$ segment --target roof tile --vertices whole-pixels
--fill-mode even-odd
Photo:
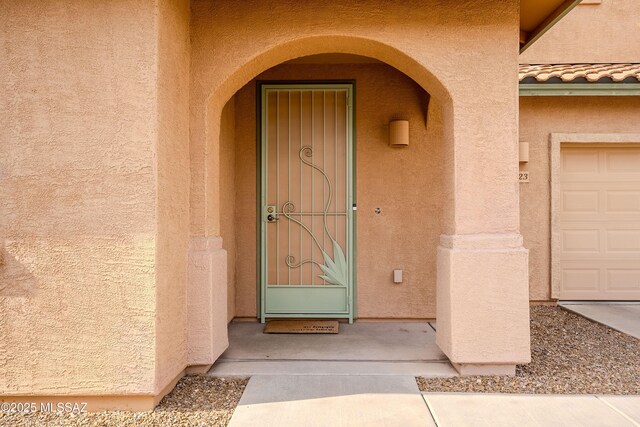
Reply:
[[[591,83],[600,82],[621,82],[628,79],[636,82],[640,82],[640,63],[629,63],[617,64],[608,63],[604,64],[521,64],[519,67],[519,82],[526,80],[544,83],[552,79],[556,81],[566,83],[573,82],[578,79]]]

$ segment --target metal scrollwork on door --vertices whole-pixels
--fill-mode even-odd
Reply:
[[[331,284],[347,286],[347,261],[343,250],[331,234],[327,224],[327,215],[332,199],[332,186],[329,178],[325,172],[319,167],[313,164],[313,147],[306,145],[299,150],[299,157],[302,163],[321,173],[328,186],[328,197],[324,204],[323,211],[323,232],[328,236],[332,243],[333,251],[333,259],[328,255],[313,232],[303,223],[292,216],[291,213],[295,211],[295,204],[289,201],[285,202],[282,207],[282,213],[284,217],[298,225],[308,233],[321,252],[323,257],[324,264],[311,259],[302,260],[298,263],[295,257],[289,254],[285,258],[286,265],[291,268],[299,268],[303,265],[310,263],[317,265],[323,273],[320,278]]]

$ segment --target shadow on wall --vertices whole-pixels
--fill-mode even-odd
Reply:
[[[7,246],[4,241],[0,246],[0,297],[26,297],[31,295],[38,289],[39,284],[35,276],[14,256],[7,251]]]

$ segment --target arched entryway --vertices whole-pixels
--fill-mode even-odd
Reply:
[[[352,210],[355,249],[350,259],[357,268],[353,317],[369,319],[435,319],[436,249],[441,229],[442,195],[442,116],[440,107],[419,85],[399,71],[379,61],[361,56],[329,54],[304,57],[276,66],[262,73],[241,88],[227,104],[223,112],[220,143],[221,163],[221,235],[228,253],[229,317],[254,318],[260,315],[259,270],[260,213],[255,206],[260,205],[260,145],[257,141],[260,91],[258,82],[279,82],[288,86],[293,81],[305,81],[303,90],[295,88],[271,96],[278,97],[283,122],[292,123],[293,129],[291,139],[287,133],[288,125],[282,126],[280,151],[285,151],[294,164],[290,171],[283,162],[280,168],[281,181],[293,180],[296,188],[290,196],[295,205],[304,205],[305,214],[314,206],[320,218],[311,221],[308,215],[303,221],[305,229],[280,214],[280,221],[264,226],[266,233],[286,224],[294,236],[292,243],[283,235],[279,269],[272,265],[273,275],[282,270],[282,280],[289,284],[323,282],[317,277],[324,273],[317,267],[287,268],[284,250],[293,249],[299,259],[323,261],[316,248],[314,255],[309,249],[311,232],[328,242],[330,237],[322,228],[323,197],[328,199],[329,190],[320,171],[304,170],[296,154],[302,146],[312,146],[315,139],[317,167],[327,169],[329,183],[345,178],[343,173],[335,173],[346,166],[346,158],[332,159],[334,144],[342,144],[344,139],[334,137],[334,112],[337,116],[341,134],[345,134],[344,105],[340,106],[340,92],[332,90],[326,82],[350,81],[355,95],[353,128],[353,194],[352,199],[358,210]],[[395,119],[408,120],[410,129],[410,146],[399,148],[389,146],[389,122]],[[333,216],[328,223],[329,233],[344,232],[345,218]],[[393,283],[393,269],[403,269],[402,283]],[[343,188],[333,188],[332,201],[346,195]],[[315,206],[310,202],[312,184],[316,194]],[[320,312],[320,317],[349,317],[338,314],[334,316]],[[322,151],[325,135],[329,149]],[[274,199],[273,204],[281,211],[281,204]],[[344,211],[344,203],[338,203],[339,211]],[[338,110],[332,109],[338,99]],[[328,206],[332,213],[336,204]],[[319,84],[318,92],[311,91]],[[302,121],[302,128],[294,123]],[[286,108],[291,103],[291,114]],[[315,136],[310,130],[315,125]],[[326,251],[332,256],[332,247]]]
[[[480,364],[488,353],[500,368],[528,353],[528,326],[519,313],[526,310],[526,289],[517,285],[516,309],[504,310],[505,318],[517,319],[513,336],[522,335],[522,346],[505,351],[500,339],[485,325],[473,326],[489,338],[488,342],[464,338],[474,329],[466,326],[469,319],[459,316],[463,311],[489,314],[491,310],[485,303],[511,279],[495,276],[492,265],[507,265],[500,258],[506,256],[517,264],[515,276],[519,284],[526,275],[526,256],[517,227],[517,189],[515,182],[504,187],[505,175],[489,171],[478,177],[482,187],[464,180],[468,168],[476,170],[478,161],[483,164],[497,160],[502,162],[497,168],[515,169],[508,159],[510,154],[515,157],[515,143],[509,147],[509,155],[498,156],[482,150],[484,143],[462,144],[465,140],[476,141],[478,132],[484,133],[494,126],[477,120],[481,115],[471,109],[475,101],[472,93],[463,93],[470,87],[442,68],[451,65],[441,58],[433,58],[433,66],[442,72],[439,80],[430,69],[430,58],[406,54],[396,46],[365,37],[334,35],[293,38],[265,49],[257,48],[251,56],[238,55],[225,63],[210,64],[211,68],[202,68],[191,78],[198,83],[192,91],[191,156],[192,173],[191,194],[193,246],[190,254],[191,272],[189,291],[191,300],[210,302],[210,307],[200,306],[211,327],[198,331],[211,348],[193,359],[214,360],[227,346],[226,322],[233,316],[252,316],[251,310],[244,307],[238,312],[238,303],[256,307],[250,291],[239,299],[229,298],[227,284],[235,282],[234,295],[238,295],[238,272],[254,277],[250,268],[227,270],[225,245],[219,236],[229,233],[223,217],[229,210],[229,185],[222,185],[227,180],[225,168],[230,163],[221,140],[236,139],[236,133],[255,128],[255,119],[237,127],[238,99],[242,97],[242,88],[262,73],[272,72],[275,80],[304,80],[303,72],[284,72],[283,67],[305,67],[298,59],[318,55],[342,55],[372,58],[376,64],[405,77],[424,98],[419,105],[423,117],[415,125],[427,133],[433,130],[432,140],[440,151],[430,158],[405,160],[403,172],[421,166],[421,161],[436,160],[438,173],[425,186],[419,183],[427,175],[416,173],[417,180],[405,179],[400,188],[411,196],[402,200],[419,211],[429,190],[433,191],[439,218],[426,221],[415,215],[399,216],[390,227],[383,221],[385,210],[380,206],[368,206],[381,212],[367,230],[378,238],[381,232],[398,228],[399,232],[389,234],[389,241],[400,241],[400,258],[416,257],[415,264],[432,262],[438,294],[437,314],[439,322],[438,343],[445,353],[460,366]],[[389,304],[391,312],[385,313],[382,302],[393,293],[371,292],[372,317],[394,317],[398,309],[413,305],[414,312],[418,313],[430,303],[420,295],[409,297],[410,304]],[[380,78],[376,104],[360,115],[370,118],[387,107],[402,105],[402,98],[393,96],[393,87]],[[414,233],[402,244],[403,224],[417,225],[423,231],[431,226],[431,237],[420,240],[433,255],[430,259],[410,241]],[[487,201],[476,202],[487,192],[505,200],[498,216],[491,216],[495,206]],[[378,120],[369,129],[382,133],[395,113],[385,111],[386,117]],[[475,287],[476,296],[458,291],[479,278],[484,288]],[[238,250],[238,221],[232,226],[236,244],[227,245],[231,253]],[[372,176],[377,168],[383,171],[385,162],[372,160]],[[390,170],[379,183],[384,187],[395,176]],[[371,270],[383,264],[370,257]],[[491,191],[496,188],[510,188],[505,194]],[[274,71],[273,67],[293,60],[299,63],[289,63]],[[202,268],[211,270],[209,276],[201,277]],[[455,84],[457,96],[447,87],[449,83]],[[234,181],[233,192],[237,197],[238,183]],[[236,252],[232,256],[236,260],[243,255]],[[375,185],[366,187],[375,194]],[[251,211],[255,221],[256,204]],[[316,80],[312,72],[306,79]],[[465,169],[461,164],[473,160]],[[241,165],[256,165],[250,161]]]

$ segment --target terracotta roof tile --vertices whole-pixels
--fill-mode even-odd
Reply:
[[[610,82],[640,82],[640,64],[636,63],[627,63],[623,64],[541,64],[537,65],[521,64],[519,67],[519,81],[535,83],[538,82],[559,82],[563,83],[574,82],[592,83],[597,82],[603,83]]]

